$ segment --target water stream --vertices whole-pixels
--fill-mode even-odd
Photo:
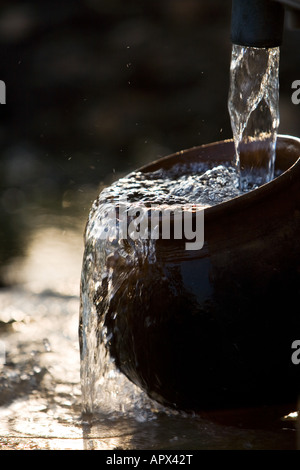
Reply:
[[[235,165],[240,174],[240,187],[251,188],[271,181],[274,176],[275,157],[277,133],[279,122],[279,66],[280,48],[256,48],[233,45],[230,72],[230,84],[228,105],[236,151],[235,160]],[[256,160],[249,161],[245,160],[243,148],[248,142],[259,141],[261,150]]]

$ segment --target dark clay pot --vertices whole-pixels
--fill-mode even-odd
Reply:
[[[292,343],[300,337],[299,295],[300,291],[300,157],[300,139],[280,135],[277,145],[276,168],[284,172],[278,178],[249,193],[205,210],[204,236],[205,242],[202,250],[190,251],[185,249],[185,240],[158,240],[156,244],[156,263],[144,263],[134,272],[128,270],[128,280],[115,294],[106,317],[106,325],[111,336],[110,351],[118,367],[126,376],[159,402],[178,409],[199,411],[204,409],[279,403],[295,401],[300,390],[299,384],[300,366],[292,362]],[[153,171],[159,168],[171,168],[174,164],[200,161],[218,164],[231,161],[234,153],[233,141],[225,141],[186,150],[161,159],[142,168],[142,172]],[[247,159],[259,159],[259,149],[249,146]],[[116,264],[114,268],[116,274],[125,267]]]

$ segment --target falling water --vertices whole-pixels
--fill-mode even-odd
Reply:
[[[235,164],[240,174],[240,184],[242,188],[252,188],[270,181],[274,176],[275,156],[277,133],[279,122],[279,61],[280,51],[279,47],[273,48],[256,48],[233,45],[230,72],[230,84],[228,105],[236,152],[235,159]],[[260,142],[260,152],[250,161],[244,157],[244,145],[252,142],[254,146],[256,141]]]
[[[119,257],[126,261],[134,269],[134,257],[126,258],[126,253],[120,248],[117,253],[118,242],[114,238],[98,241],[97,232],[100,228],[96,221],[92,221],[86,232],[86,246],[82,271],[81,292],[81,319],[80,323],[81,369],[82,401],[84,413],[100,416],[110,417],[114,419],[120,416],[134,417],[137,421],[143,421],[152,417],[152,404],[142,392],[123,375],[116,368],[108,350],[110,338],[105,325],[106,314],[111,300],[126,280],[127,270],[119,275],[118,280],[114,279],[113,272],[110,266]]]
[[[134,417],[138,421],[143,421],[151,419],[153,412],[153,406],[151,401],[115,367],[114,361],[109,352],[110,337],[106,325],[106,316],[111,302],[118,291],[127,280],[130,270],[134,270],[140,259],[151,259],[151,242],[140,247],[138,241],[129,240],[129,244],[119,236],[119,227],[110,216],[112,210],[117,204],[119,209],[122,204],[122,193],[112,195],[115,186],[111,186],[100,194],[99,198],[95,201],[90,212],[85,234],[85,250],[83,260],[81,281],[80,330],[81,370],[82,400],[84,413],[115,419],[120,416]],[[117,276],[114,273],[113,266],[117,263],[124,266]],[[126,203],[123,210],[128,210]]]

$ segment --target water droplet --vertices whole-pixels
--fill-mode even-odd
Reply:
[[[43,341],[44,348],[46,352],[51,352],[51,346],[49,340],[46,338],[44,338]]]

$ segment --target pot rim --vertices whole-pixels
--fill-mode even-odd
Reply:
[[[249,191],[244,194],[236,196],[228,200],[212,206],[206,207],[198,203],[191,203],[195,210],[205,210],[206,216],[215,216],[221,211],[240,210],[241,206],[258,203],[263,198],[267,197],[271,193],[276,192],[281,189],[283,185],[290,184],[298,172],[300,182],[300,138],[291,135],[279,134],[277,138],[276,152],[288,149],[293,144],[299,147],[299,156],[295,158],[293,163],[277,177],[255,189]],[[225,147],[223,150],[228,150],[226,147],[233,147],[233,139],[225,139],[227,140],[218,141],[206,144],[179,151],[156,160],[140,167],[135,171],[145,172],[156,171],[150,169],[153,167],[161,168],[165,162],[170,163],[174,158],[174,163],[170,167],[171,169],[176,163],[175,161],[179,156],[178,163],[184,163],[187,156],[194,162],[198,161],[201,156],[201,152],[209,150],[211,148]],[[224,152],[224,161],[230,161],[228,152]],[[193,153],[196,156],[192,159]],[[154,200],[152,204],[157,204]],[[293,146],[292,151],[295,151]]]

